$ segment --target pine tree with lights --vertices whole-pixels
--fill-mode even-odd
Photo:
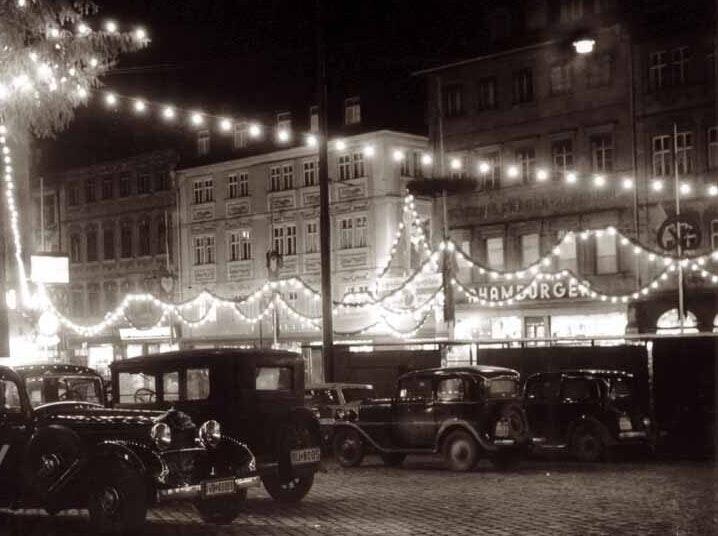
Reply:
[[[5,282],[13,282],[10,287],[26,288],[23,263],[30,235],[29,153],[32,138],[53,136],[63,130],[73,118],[75,108],[85,103],[91,92],[100,85],[100,77],[114,65],[120,54],[141,49],[148,44],[146,32],[140,27],[128,32],[120,32],[115,21],[107,21],[101,26],[95,24],[99,6],[89,1],[41,0],[0,0],[0,140],[3,151],[3,195],[0,199],[0,236],[3,242],[0,247],[0,356],[9,354],[8,321]],[[27,294],[26,290],[19,307],[26,306]],[[5,258],[18,261],[6,263]]]

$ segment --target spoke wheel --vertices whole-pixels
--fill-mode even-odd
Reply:
[[[354,430],[343,430],[336,433],[333,442],[333,452],[339,464],[343,467],[355,467],[361,464],[365,453],[364,445],[361,436]]]
[[[132,533],[139,531],[145,519],[147,510],[146,497],[146,487],[142,476],[132,467],[124,463],[110,462],[106,468],[105,474],[99,476],[91,485],[88,502],[90,521],[96,533],[102,534],[121,535]]]
[[[458,430],[449,434],[444,443],[443,450],[445,462],[448,468],[454,471],[465,472],[473,469],[479,461],[479,447],[475,440],[469,433],[462,430]]]

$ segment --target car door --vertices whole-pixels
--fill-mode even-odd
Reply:
[[[13,497],[14,493],[18,491],[20,480],[19,470],[25,445],[30,432],[29,420],[29,410],[27,401],[23,396],[22,386],[17,379],[0,372],[0,498],[4,503]]]
[[[586,416],[595,416],[599,407],[599,392],[597,383],[594,380],[586,378],[574,378],[568,377],[563,380],[561,387],[560,420],[560,433],[565,441],[569,441],[571,437],[568,437],[573,425]]]
[[[549,444],[560,442],[559,433],[559,396],[561,383],[559,374],[543,374],[529,379],[526,386],[524,397],[524,406],[528,421],[530,431],[533,438],[540,439]]]
[[[395,438],[398,445],[407,448],[424,448],[434,446],[435,426],[432,381],[432,376],[411,376],[399,381],[397,397],[394,402]]]

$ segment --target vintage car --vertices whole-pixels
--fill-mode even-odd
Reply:
[[[12,508],[44,508],[50,515],[66,508],[88,508],[93,529],[98,533],[123,534],[139,530],[145,518],[148,507],[165,501],[188,500],[194,503],[203,520],[214,523],[229,523],[238,515],[248,488],[259,485],[255,459],[250,450],[239,441],[224,433],[218,421],[208,420],[198,429],[188,416],[175,410],[167,412],[109,409],[91,401],[57,401],[32,407],[23,380],[12,368],[0,365],[0,506]]]
[[[24,380],[30,403],[33,408],[48,403],[63,401],[80,401],[106,405],[106,393],[101,376],[93,369],[82,366],[66,364],[39,364],[14,367],[15,372]]]
[[[400,465],[407,454],[421,454],[442,453],[448,468],[457,471],[467,471],[473,469],[482,457],[488,457],[497,467],[506,467],[513,464],[522,456],[528,441],[527,425],[520,401],[519,373],[511,369],[485,366],[430,369],[410,372],[398,378],[395,398],[362,401],[357,409],[339,413],[334,432],[333,451],[339,463],[346,467],[359,465],[368,449],[376,450],[387,465]]]
[[[333,436],[333,425],[337,411],[341,410],[356,409],[362,400],[372,398],[374,393],[373,386],[368,384],[360,384],[333,382],[308,386],[305,391],[305,405],[312,410],[319,420],[322,437],[322,447],[331,447]]]
[[[546,372],[533,375],[527,379],[524,390],[524,404],[534,449],[567,450],[580,460],[589,462],[600,460],[609,448],[621,445],[640,445],[651,448],[652,442],[651,420],[638,399],[634,376],[630,373],[616,370],[567,370],[556,372]]]
[[[304,406],[304,361],[300,355],[285,351],[226,349],[197,349],[151,355],[114,362],[111,366],[112,386],[115,396],[113,407],[165,409],[173,407],[188,414],[198,422],[210,419],[218,419],[229,432],[248,444],[257,457],[258,472],[268,493],[279,502],[295,502],[301,500],[311,489],[320,460],[320,440],[319,423],[312,411]]]

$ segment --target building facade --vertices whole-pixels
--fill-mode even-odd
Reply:
[[[180,283],[183,301],[192,299],[205,290],[225,299],[242,300],[253,294],[255,298],[239,307],[240,314],[230,308],[201,304],[187,315],[182,344],[189,346],[260,344],[274,343],[287,344],[320,339],[321,300],[303,285],[282,283],[263,294],[254,294],[272,279],[268,255],[275,251],[281,259],[274,280],[300,279],[313,290],[320,290],[319,193],[316,147],[298,146],[179,170],[178,177],[181,260]],[[393,258],[383,283],[402,279],[416,261],[410,253],[408,240],[395,245],[395,233],[407,216],[403,208],[407,182],[421,172],[420,157],[426,149],[426,137],[385,130],[350,135],[330,142],[328,163],[330,180],[333,300],[375,290],[377,271]],[[349,337],[379,338],[392,336],[389,328],[363,329],[377,322],[369,312],[344,309],[335,314],[336,338]],[[271,313],[258,322],[246,321],[266,310],[275,297],[286,305],[276,306],[278,318],[275,323]],[[431,204],[423,201],[415,208],[430,230]],[[290,308],[302,316],[290,314]],[[314,318],[315,326],[305,317]],[[204,319],[201,325],[190,325]]]
[[[515,2],[487,14],[495,50],[476,58],[421,71],[427,82],[429,135],[439,167],[434,174],[475,180],[474,192],[449,197],[448,220],[453,240],[478,263],[493,270],[519,272],[550,253],[555,253],[543,271],[570,270],[576,277],[536,282],[525,292],[526,279],[491,278],[471,264],[459,262],[457,279],[474,292],[478,300],[468,300],[459,293],[455,334],[459,338],[490,339],[620,335],[628,331],[650,332],[670,325],[678,294],[674,274],[646,293],[639,292],[665,269],[655,258],[677,256],[675,232],[676,197],[680,205],[682,233],[693,237],[683,245],[682,255],[701,255],[717,248],[716,154],[714,50],[715,20],[709,4],[701,14],[669,16],[667,2],[651,7],[608,1],[564,0]],[[703,330],[713,330],[717,299],[711,280],[691,270],[684,278],[688,324]],[[595,299],[580,283],[584,280],[599,292],[616,299]],[[633,241],[655,253],[635,254]],[[618,231],[584,234],[580,231],[610,228]],[[644,18],[633,17],[632,7]]]
[[[46,178],[43,185],[57,197],[59,233],[52,249],[69,255],[70,282],[67,288],[51,289],[58,309],[76,323],[82,325],[96,325],[130,293],[149,292],[160,298],[173,299],[176,288],[176,231],[176,200],[173,185],[173,176],[178,156],[170,150],[143,154],[124,159],[66,171]],[[124,321],[110,327],[89,338],[73,335],[70,330],[65,330],[62,346],[69,351],[71,359],[102,370],[114,359],[139,355],[148,350],[160,350],[172,345],[177,335],[168,328],[159,330],[142,330],[157,323],[156,310],[139,305],[130,307]]]

